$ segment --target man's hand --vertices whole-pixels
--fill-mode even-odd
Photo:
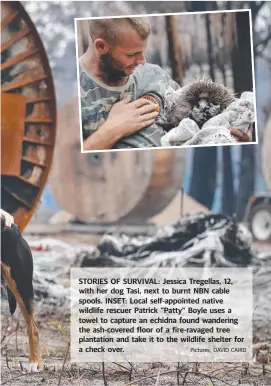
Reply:
[[[130,97],[128,97],[115,104],[111,109],[107,119],[105,127],[110,127],[110,130],[115,130],[120,134],[120,138],[131,135],[139,130],[152,124],[155,120],[159,113],[155,111],[156,105],[151,103],[147,100],[142,98],[132,102],[130,102]]]
[[[235,129],[231,129],[231,134],[233,135],[237,142],[244,143],[248,142],[252,142],[252,132],[253,128],[251,123],[247,132],[247,133],[242,132],[241,130]]]
[[[14,223],[14,219],[13,216],[1,209],[1,217],[4,217],[5,221],[5,226],[10,227],[12,227],[10,226]]]
[[[130,96],[121,101],[116,103],[111,109],[106,122],[94,133],[89,136],[84,142],[84,150],[105,150],[109,149],[119,140],[124,137],[131,135],[140,130],[152,124],[155,120],[159,113],[156,110],[156,104],[150,104],[149,101],[143,98],[130,102]]]

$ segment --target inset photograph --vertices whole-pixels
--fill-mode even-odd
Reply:
[[[257,143],[256,106],[254,91],[254,70],[250,10],[177,14],[165,14],[127,17],[75,19],[79,105],[81,132],[81,152],[123,149],[227,145],[247,143]]]

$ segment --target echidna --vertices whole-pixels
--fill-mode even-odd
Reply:
[[[198,125],[201,128],[205,122],[214,116],[219,114],[223,111],[236,99],[232,90],[223,85],[206,78],[201,78],[185,86],[178,92],[178,96],[168,110],[166,108],[166,119],[168,128],[176,127],[183,118],[192,118]]]

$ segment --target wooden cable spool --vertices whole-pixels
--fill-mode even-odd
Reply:
[[[78,220],[88,223],[108,223],[122,220],[126,223],[141,223],[164,209],[174,197],[181,185],[184,172],[184,149],[146,150],[82,153],[80,151],[80,134],[78,106],[78,98],[70,100],[59,112],[58,119],[57,138],[53,165],[49,180],[54,196],[63,209],[75,216]]]
[[[1,9],[1,111],[2,131],[1,160],[2,166],[1,171],[2,187],[1,185],[2,200],[1,207],[13,215],[21,230],[26,226],[37,207],[41,194],[46,183],[52,159],[55,141],[56,119],[56,102],[52,74],[44,47],[38,33],[26,11],[20,2],[1,2]]]
[[[268,187],[271,192],[271,114],[264,132],[264,136],[262,152],[262,168],[265,179]]]

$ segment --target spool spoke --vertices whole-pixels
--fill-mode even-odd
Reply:
[[[7,187],[3,187],[4,190],[14,198],[29,209],[32,207],[32,204],[26,201],[17,194],[13,192],[9,189]]]
[[[19,12],[17,11],[15,12],[14,12],[6,16],[1,23],[1,30],[5,29],[8,25],[12,21],[18,16]]]
[[[2,44],[1,45],[1,52],[5,51],[7,49],[17,42],[25,37],[32,32],[31,31],[29,28],[25,28],[21,30],[11,38]]]
[[[31,159],[31,158],[23,156],[22,159],[24,161],[33,165],[34,165],[38,166],[42,168],[46,168],[48,166],[45,164]]]
[[[40,186],[39,184],[34,183],[28,179],[22,176],[19,176],[19,179],[24,182],[37,188],[41,187]]]
[[[25,102],[29,104],[33,103],[33,104],[35,103],[46,102],[51,100],[53,98],[46,96],[40,96],[42,97],[37,97],[28,99],[28,100]]]
[[[4,63],[1,66],[1,71],[6,69],[16,64],[21,62],[30,57],[35,55],[36,54],[38,50],[36,49],[34,50],[30,50],[19,54],[12,58],[8,60]]]
[[[7,84],[2,86],[2,91],[5,92],[17,89],[18,88],[32,84],[45,79],[47,78],[47,76],[43,74],[39,74],[27,73],[28,74],[23,74],[23,76],[19,78],[21,79],[16,79]]]
[[[39,145],[52,146],[53,144],[52,142],[39,140],[24,136],[23,139],[23,141],[36,144]]]

